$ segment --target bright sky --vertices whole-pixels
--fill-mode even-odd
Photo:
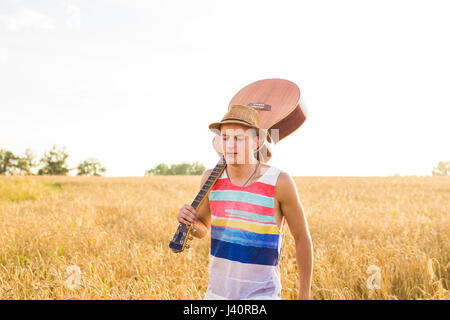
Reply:
[[[200,161],[211,169],[219,159],[211,144],[213,135],[207,125],[222,118],[233,95],[244,86],[257,80],[269,78],[283,78],[297,83],[308,110],[308,118],[299,129],[275,146],[275,154],[270,162],[293,176],[346,176],[429,175],[439,161],[450,161],[449,139],[450,135],[450,5],[448,1],[317,1],[249,1],[79,0],[67,1],[45,0],[37,1],[1,0],[0,8],[0,147],[22,155],[27,147],[40,157],[55,144],[66,147],[69,154],[68,163],[71,168],[86,158],[95,157],[107,168],[106,176],[143,176],[145,171],[160,163],[174,163]]]

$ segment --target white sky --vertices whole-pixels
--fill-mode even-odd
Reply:
[[[231,97],[244,86],[257,80],[269,78],[283,78],[297,83],[308,108],[308,118],[298,130],[276,145],[274,158],[269,162],[294,176],[340,176],[429,175],[439,161],[450,161],[449,139],[450,135],[450,5],[448,1],[260,1],[156,1],[44,0],[40,1],[0,0],[0,147],[21,154],[29,147],[39,158],[55,144],[66,147],[69,154],[68,163],[72,168],[85,158],[96,157],[107,169],[106,176],[142,176],[146,170],[162,162],[173,163],[200,161],[211,169],[219,159],[211,144],[213,133],[207,128],[209,123],[219,121],[226,111]]]

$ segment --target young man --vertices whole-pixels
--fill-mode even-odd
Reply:
[[[223,173],[217,180],[197,210],[186,203],[179,211],[177,218],[179,222],[194,226],[196,230],[194,236],[203,239],[211,229],[210,277],[205,299],[281,299],[281,286],[279,264],[286,221],[295,240],[296,256],[299,274],[299,286],[298,299],[310,299],[311,278],[313,265],[312,254],[312,244],[307,223],[295,183],[290,175],[276,167],[261,162],[258,152],[267,136],[267,132],[259,128],[257,111],[251,107],[236,105],[231,107],[221,122],[213,123],[208,127],[221,136],[223,152],[227,165]],[[213,169],[208,169],[202,174],[201,187]]]

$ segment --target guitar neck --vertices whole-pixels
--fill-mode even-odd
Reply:
[[[217,179],[219,178],[226,166],[226,164],[224,156],[223,155],[212,171],[195,198],[192,203],[191,206],[196,209],[198,208],[205,197],[206,195],[214,184]]]
[[[191,205],[193,208],[197,209],[215,182],[221,174],[225,168],[226,164],[224,156],[223,155],[203,185],[200,191],[194,200]],[[169,247],[176,253],[182,252],[186,248],[190,248],[187,244],[187,240],[193,240],[189,237],[192,229],[192,225],[186,225],[180,222],[174,235],[169,245]]]

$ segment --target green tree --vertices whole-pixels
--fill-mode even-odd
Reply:
[[[197,161],[193,163],[192,164],[188,173],[188,174],[195,175],[201,175],[206,169],[204,165]]]
[[[434,176],[449,176],[450,174],[450,162],[441,162],[443,161],[439,162],[437,166],[433,169],[432,174]]]
[[[89,158],[79,163],[77,167],[78,172],[77,175],[94,176],[99,176],[105,173],[106,172],[106,168],[102,166],[100,162],[97,159],[93,158]]]
[[[146,171],[145,175],[147,176],[156,175],[166,175],[170,174],[169,171],[167,164],[161,163],[151,169]]]
[[[190,164],[186,162],[182,162],[184,163],[177,164],[173,164],[171,165],[169,170],[170,174],[175,175],[183,175],[188,174],[188,172],[190,168]]]
[[[145,176],[156,175],[201,175],[205,170],[205,168],[199,161],[191,163],[185,162],[177,164],[173,164],[169,167],[167,164],[161,163],[151,169],[146,171]]]
[[[43,167],[39,169],[38,174],[41,175],[65,175],[69,172],[69,168],[67,167],[66,160],[68,156],[66,152],[66,148],[57,146],[58,145],[53,145],[52,149],[46,152],[43,157],[40,161]]]
[[[17,167],[18,173],[23,174],[32,174],[32,168],[33,168],[37,165],[35,162],[35,156],[30,149],[26,149],[24,157],[18,157],[17,163]]]
[[[31,170],[35,165],[34,160],[34,156],[31,151],[32,150],[27,149],[23,157],[16,155],[12,152],[8,150],[0,149],[0,174],[6,175],[23,174],[32,174]]]
[[[10,175],[14,174],[18,158],[14,153],[8,150],[2,149],[0,149],[0,174],[5,175]]]

